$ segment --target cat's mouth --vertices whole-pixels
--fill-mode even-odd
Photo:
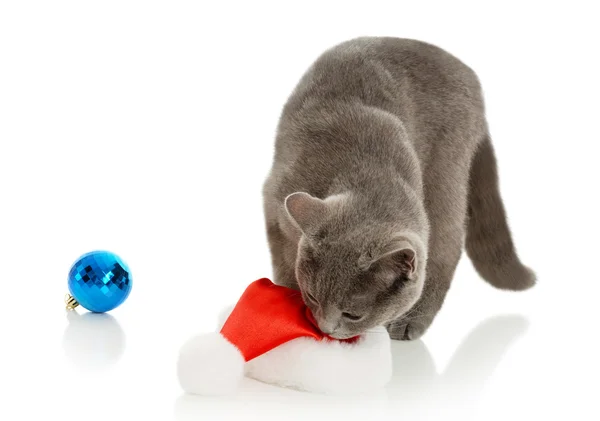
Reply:
[[[347,335],[334,334],[330,335],[326,335],[331,339],[332,339],[343,342],[353,343],[359,340],[360,339],[360,335]]]

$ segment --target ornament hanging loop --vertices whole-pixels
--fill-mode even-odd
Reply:
[[[79,304],[75,298],[69,294],[66,294],[64,298],[65,303],[66,305],[66,309],[68,310],[72,310],[76,308]]]

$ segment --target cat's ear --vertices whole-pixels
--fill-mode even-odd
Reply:
[[[380,250],[378,251],[376,256],[372,257],[365,262],[367,268],[371,267],[375,265],[380,268],[388,271],[392,271],[397,275],[405,275],[408,279],[412,279],[417,269],[417,255],[415,249],[410,242],[404,239],[395,239],[387,244]]]
[[[314,197],[307,193],[303,192],[296,192],[287,196],[284,203],[287,214],[291,220],[301,231],[306,232],[319,225],[321,221],[325,218],[327,210],[327,205],[324,200]]]

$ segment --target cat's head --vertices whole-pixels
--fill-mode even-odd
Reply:
[[[414,233],[399,226],[367,218],[355,208],[346,194],[320,199],[299,191],[288,196],[285,201],[286,215],[301,233],[296,263],[296,277],[304,299],[323,332],[340,339],[356,336],[374,327],[384,325],[407,312],[420,296],[423,287],[426,252],[422,242]]]

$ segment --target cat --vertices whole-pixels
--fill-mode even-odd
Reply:
[[[521,262],[514,246],[499,188],[495,154],[486,122],[483,93],[475,71],[448,52],[426,42],[389,37],[359,37],[336,45],[323,52],[304,74],[283,107],[277,127],[272,165],[262,188],[266,229],[275,283],[300,290],[321,331],[338,339],[350,338],[376,326],[385,326],[393,340],[416,340],[427,331],[444,302],[464,247],[480,277],[499,289],[526,290],[536,283],[535,273]]]

